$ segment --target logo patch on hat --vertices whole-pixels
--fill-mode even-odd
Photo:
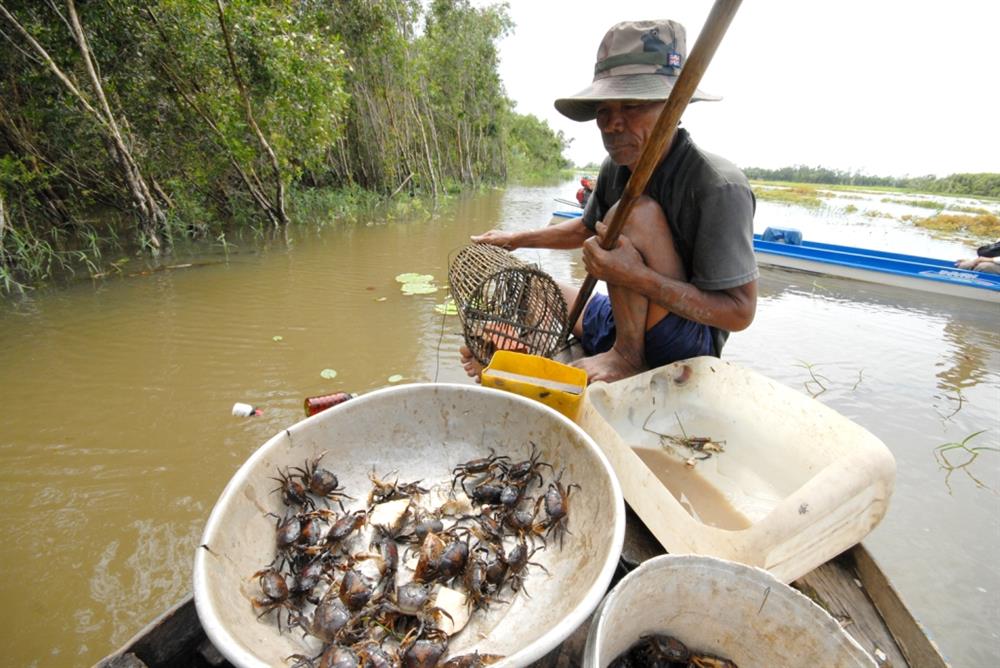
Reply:
[[[667,66],[675,68],[681,68],[682,59],[681,55],[675,50],[671,50],[668,55]]]

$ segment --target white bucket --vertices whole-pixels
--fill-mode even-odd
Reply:
[[[663,555],[646,561],[620,581],[605,598],[593,618],[585,649],[583,668],[604,668],[645,635],[654,633],[674,636],[694,651],[729,658],[741,668],[787,666],[816,666],[850,668],[875,666],[875,662],[840,626],[831,616],[805,596],[780,582],[764,570],[712,557],[687,555]]]

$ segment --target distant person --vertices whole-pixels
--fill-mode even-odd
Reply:
[[[616,205],[683,66],[686,53],[685,28],[672,20],[647,20],[615,24],[599,46],[593,84],[573,96],[555,100],[556,110],[575,121],[595,120],[608,153],[582,217],[540,229],[518,232],[491,230],[471,240],[508,248],[583,249],[584,264],[591,275],[607,283],[609,295],[594,294],[573,329],[588,355],[576,364],[586,370],[589,380],[612,381],[681,359],[720,353],[729,332],[747,328],[755,315],[758,274],[752,240],[755,200],[745,176],[729,161],[699,149],[685,130],[679,129],[651,178],[645,194],[635,204],[614,249],[605,252],[599,243],[606,230],[605,221]],[[482,370],[467,348],[461,350],[463,365],[471,377]],[[563,291],[569,305],[575,301],[579,289],[565,284]],[[719,99],[697,91],[692,100]]]
[[[962,269],[976,271],[993,274],[1000,274],[1000,241],[986,245],[977,248],[977,257],[968,259],[961,259],[955,262],[955,266]]]
[[[577,192],[576,196],[581,208],[585,208],[593,191],[594,185],[593,181],[586,177],[582,177],[580,181],[581,187]]]
[[[983,257],[979,256],[965,260],[958,260],[954,265],[960,269],[970,269],[973,271],[980,271],[986,274],[1000,274],[1000,257]]]
[[[1000,258],[991,258],[977,257],[969,259],[963,259],[956,262],[955,266],[962,269],[994,274],[1000,274]]]

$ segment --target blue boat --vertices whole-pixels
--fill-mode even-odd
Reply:
[[[754,234],[753,245],[759,265],[840,277],[880,284],[996,303],[1000,303],[1000,275],[957,269],[952,261],[839,245],[805,241],[799,231],[791,228],[767,228],[763,234]],[[583,215],[576,211],[555,211],[552,223]]]
[[[763,235],[754,235],[754,246],[758,264],[839,277],[996,303],[1000,303],[1000,275],[957,269],[952,261],[802,240],[799,232],[791,229],[768,228]]]

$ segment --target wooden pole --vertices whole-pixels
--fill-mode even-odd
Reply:
[[[715,52],[741,3],[741,0],[716,0],[693,48],[658,118],[648,142],[644,147],[635,169],[625,187],[614,214],[608,222],[608,228],[600,246],[607,250],[613,247],[637,199],[645,190],[653,172],[664,156],[665,151],[673,139],[679,122]],[[567,320],[565,331],[567,337],[578,319],[598,280],[588,273],[582,285]]]

